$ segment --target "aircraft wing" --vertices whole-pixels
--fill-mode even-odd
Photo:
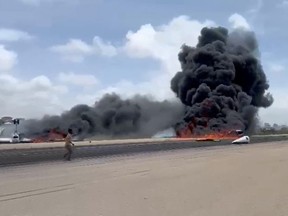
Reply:
[[[12,139],[10,138],[0,138],[0,143],[11,143],[12,141]]]

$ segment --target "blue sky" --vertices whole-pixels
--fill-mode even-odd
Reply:
[[[0,0],[0,80],[3,84],[0,88],[0,114],[28,117],[37,117],[47,114],[57,114],[78,103],[84,103],[93,104],[103,93],[115,91],[125,98],[137,93],[150,94],[156,99],[174,98],[174,96],[169,88],[171,78],[179,68],[177,57],[181,44],[195,45],[201,28],[205,26],[221,25],[231,29],[238,27],[246,27],[255,31],[259,42],[262,63],[271,86],[270,90],[276,99],[273,106],[268,109],[259,110],[261,119],[273,123],[288,124],[288,117],[286,113],[288,106],[287,84],[288,78],[286,74],[288,44],[286,40],[288,33],[286,26],[288,19],[288,0],[248,0],[240,1],[222,0],[212,1],[204,0],[200,1],[182,0],[179,4],[177,1],[155,0],[140,1],[136,0],[29,0]]]

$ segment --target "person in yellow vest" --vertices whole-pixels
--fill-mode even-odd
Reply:
[[[64,158],[65,158],[70,161],[71,160],[71,156],[73,152],[72,145],[74,146],[74,143],[72,143],[72,137],[73,133],[72,129],[69,128],[68,131],[68,133],[66,137],[65,138],[65,148],[67,151],[64,156]]]

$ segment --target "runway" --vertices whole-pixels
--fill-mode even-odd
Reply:
[[[84,142],[76,143],[76,145],[72,159],[76,159],[96,157],[104,157],[116,155],[127,155],[147,152],[168,151],[178,149],[184,149],[205,147],[231,145],[231,141],[211,142],[199,142],[188,140],[180,140],[178,141],[166,139],[152,141],[148,139],[143,140],[121,141],[123,140],[116,141],[110,140],[106,142]],[[59,161],[63,160],[63,155],[65,151],[62,143],[47,143],[45,144],[18,144],[0,145],[0,167],[11,166],[35,163],[38,164],[47,161]],[[259,136],[251,137],[251,144],[255,144],[265,142],[287,140],[287,135],[283,135],[279,136]]]
[[[124,157],[119,155],[97,158],[76,159],[70,162],[58,161],[50,161],[22,166],[10,166],[1,168],[0,177],[0,213],[6,216],[84,216],[157,216],[161,215],[170,216],[180,215],[185,216],[221,216],[225,215],[244,216],[282,216],[287,214],[288,210],[288,175],[286,171],[288,164],[288,144],[285,140],[281,142],[270,142],[253,145],[232,145],[187,149],[141,153]]]

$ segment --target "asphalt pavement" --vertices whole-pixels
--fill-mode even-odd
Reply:
[[[230,140],[216,142],[212,141],[207,142],[205,141],[198,142],[196,141],[180,141],[175,141],[160,143],[161,142],[149,143],[137,143],[121,144],[97,145],[81,146],[77,147],[77,142],[74,148],[74,152],[72,156],[72,160],[76,159],[92,157],[101,157],[117,155],[128,155],[146,152],[167,151],[175,149],[180,149],[199,148],[204,147],[232,145]],[[46,148],[40,149],[42,148],[0,150],[0,167],[7,166],[13,166],[27,164],[39,163],[47,161],[57,161],[64,160],[63,156],[65,152],[64,145],[63,143],[63,148],[56,147]],[[288,140],[287,136],[262,136],[257,137],[251,137],[249,145],[254,144],[265,142],[279,141]]]

